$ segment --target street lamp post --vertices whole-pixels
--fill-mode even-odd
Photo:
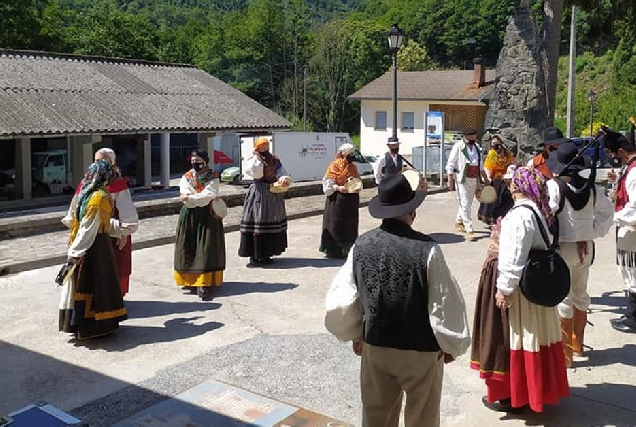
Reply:
[[[588,99],[590,103],[590,137],[593,137],[593,123],[594,107],[594,103],[595,103],[597,99],[597,95],[591,88],[588,92]]]
[[[393,72],[393,92],[392,96],[393,118],[392,135],[389,139],[389,143],[398,143],[397,130],[397,53],[401,45],[403,37],[403,33],[395,22],[388,32],[388,38],[389,50],[392,56]]]

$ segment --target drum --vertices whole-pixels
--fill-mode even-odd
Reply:
[[[418,171],[414,169],[404,169],[401,173],[405,176],[411,187],[414,191],[422,191],[427,192],[427,182],[424,178],[422,174]]]
[[[350,177],[347,181],[344,186],[347,193],[359,193],[363,188],[363,183],[361,179],[356,177]]]
[[[495,188],[491,185],[486,185],[476,191],[476,198],[482,203],[487,204],[494,203],[497,199],[497,194]]]
[[[227,206],[223,199],[219,198],[215,198],[211,203],[211,208],[215,216],[216,216],[220,219],[223,219],[227,216],[228,210]]]
[[[275,193],[282,193],[286,192],[290,188],[292,184],[292,180],[291,177],[287,176],[281,176],[277,181],[271,184],[269,188],[270,192]],[[288,184],[289,185],[285,186],[281,185],[287,180]]]

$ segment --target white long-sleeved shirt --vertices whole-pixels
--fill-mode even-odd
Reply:
[[[629,172],[625,179],[625,183],[629,201],[626,204],[620,211],[614,213],[614,218],[613,216],[614,223],[621,227],[631,226],[632,227],[636,227],[636,168],[632,168]]]
[[[101,222],[101,213],[98,211],[94,217],[90,218],[84,217],[80,222],[78,231],[74,239],[69,246],[67,254],[69,258],[78,258],[84,255],[92,245],[98,233]],[[112,217],[110,220],[110,236],[117,236],[122,235],[123,230],[120,227],[120,222]]]
[[[208,204],[214,199],[220,196],[219,182],[218,178],[211,180],[202,191],[197,193],[195,189],[183,175],[179,183],[180,195],[188,195],[188,198],[183,201],[184,204],[187,208],[202,207]]]
[[[263,170],[264,166],[260,158],[255,155],[253,155],[247,159],[245,163],[245,168],[243,173],[255,179],[261,179],[263,176]],[[287,171],[285,169],[282,165],[276,170],[276,178],[279,179],[280,177],[288,175]]]
[[[606,235],[613,224],[613,218],[614,212],[613,205],[609,198],[596,186],[595,190],[596,198],[592,191],[587,205],[578,211],[574,210],[571,204],[566,198],[562,212],[558,214],[559,228],[559,242],[568,242],[589,241]],[[552,179],[547,182],[550,209],[553,213],[557,212],[562,196],[556,180]],[[575,189],[568,183],[566,183],[571,190]]]
[[[480,155],[479,148],[476,143],[474,144],[468,144],[463,140],[455,143],[452,148],[447,161],[445,169],[448,175],[456,174],[458,182],[463,183],[465,179],[465,170],[467,166],[479,166],[481,171],[483,171],[483,162],[480,161]],[[468,155],[467,157],[463,151],[465,148]]]
[[[465,353],[470,345],[470,335],[464,301],[462,293],[457,282],[450,272],[442,252],[438,245],[433,245],[427,260],[428,304],[429,320],[435,336],[442,351],[451,355],[455,358]],[[334,278],[326,297],[326,306],[325,325],[328,331],[335,335],[341,341],[348,341],[361,338],[363,334],[363,317],[364,313],[355,282],[353,266],[353,257],[354,247],[352,247],[345,263]]]
[[[126,189],[121,191],[110,193],[119,215],[119,219],[113,219],[112,223],[118,225],[111,228],[110,236],[117,237],[133,234],[138,228],[138,224],[139,220],[137,211],[132,200],[130,189]],[[68,228],[72,228],[72,217],[76,214],[77,206],[77,194],[73,196],[66,215],[61,221]],[[123,230],[119,225],[123,223],[130,226]]]
[[[496,284],[497,288],[505,295],[511,295],[518,287],[523,269],[527,261],[531,249],[547,249],[546,245],[542,237],[533,213],[527,208],[520,207],[510,210],[502,220],[499,241],[498,271],[499,273]],[[539,216],[549,239],[552,238],[544,218],[534,203],[528,199],[515,201],[515,207],[522,205],[530,206]]]

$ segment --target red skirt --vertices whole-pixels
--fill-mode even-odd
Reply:
[[[122,296],[126,295],[129,290],[129,281],[131,273],[131,267],[132,249],[131,236],[126,236],[127,240],[126,244],[120,251],[118,244],[119,239],[115,238],[111,238],[115,254],[115,260]]]

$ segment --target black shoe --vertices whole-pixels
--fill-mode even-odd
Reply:
[[[494,402],[489,402],[485,395],[482,399],[482,403],[488,408],[494,411],[499,412],[505,412],[515,414],[519,414],[524,411],[524,407],[517,408],[511,406],[510,399],[504,399]]]
[[[622,316],[621,318],[615,319],[610,319],[611,327],[616,330],[621,332],[632,333],[636,333],[636,318],[628,316]]]
[[[198,287],[197,292],[198,296],[204,301],[209,301],[213,299],[211,287],[207,286],[200,286],[202,287]]]
[[[267,257],[259,260],[259,263],[263,265],[269,265],[273,264],[274,261],[273,260],[271,257]]]

